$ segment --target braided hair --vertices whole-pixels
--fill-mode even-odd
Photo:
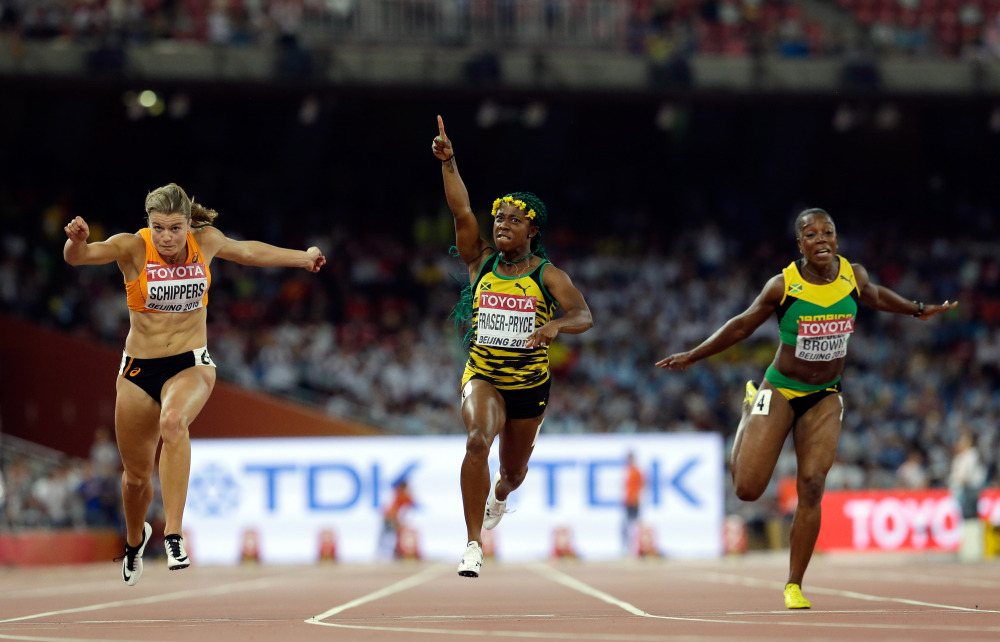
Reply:
[[[547,225],[548,220],[547,209],[544,203],[538,196],[531,192],[512,192],[494,200],[491,217],[495,217],[498,209],[503,202],[508,202],[523,210],[531,223],[539,228],[537,233],[531,239],[531,254],[537,255],[544,259],[548,257],[541,243],[542,232]]]
[[[538,231],[531,239],[530,254],[538,256],[544,260],[548,258],[544,247],[541,242],[542,231],[547,225],[548,220],[547,209],[544,203],[538,196],[531,192],[511,192],[495,200],[492,208],[491,217],[495,218],[497,210],[503,202],[508,202],[523,210],[531,224],[538,227]],[[471,284],[467,284],[462,290],[457,301],[450,314],[455,326],[456,334],[462,337],[462,343],[466,345],[470,344],[472,339],[471,319],[472,317],[474,292]],[[459,256],[457,246],[452,246],[449,250],[450,255]],[[496,248],[491,248],[496,253]]]

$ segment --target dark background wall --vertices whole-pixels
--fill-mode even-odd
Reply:
[[[35,207],[57,202],[118,232],[140,226],[145,192],[169,181],[181,183],[199,200],[221,211],[220,227],[258,238],[289,239],[319,227],[337,225],[353,231],[397,231],[403,239],[410,235],[415,217],[436,214],[443,206],[438,168],[428,149],[437,114],[443,114],[477,210],[484,211],[498,194],[515,189],[533,189],[549,202],[554,225],[570,221],[577,237],[619,236],[654,243],[680,229],[709,220],[735,227],[753,243],[785,234],[796,207],[821,206],[831,210],[844,232],[875,226],[926,237],[941,233],[979,235],[992,229],[992,209],[1000,200],[992,169],[1000,158],[1000,133],[990,126],[994,105],[987,99],[788,97],[678,96],[423,90],[384,90],[272,85],[174,85],[0,80],[0,191],[5,226],[30,227]],[[165,102],[162,115],[130,118],[126,94],[152,87]],[[476,123],[493,113],[490,127]],[[532,124],[531,113],[544,115]]]

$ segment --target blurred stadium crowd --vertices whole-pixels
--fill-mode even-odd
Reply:
[[[121,460],[110,429],[106,426],[95,429],[95,437],[88,458],[72,457],[5,434],[0,459],[0,530],[43,528],[69,528],[124,529],[121,496]],[[157,481],[154,491],[153,515],[162,514],[162,502]]]
[[[213,267],[208,343],[222,379],[296,400],[400,434],[462,433],[457,386],[465,354],[448,316],[466,277],[460,261],[447,254],[454,235],[434,162],[427,151],[436,113],[444,113],[478,212],[503,190],[538,190],[554,215],[544,240],[554,262],[569,273],[592,307],[597,328],[579,337],[561,337],[550,350],[555,380],[546,432],[719,431],[732,439],[746,380],[760,378],[777,345],[773,321],[742,345],[682,373],[657,370],[656,359],[691,346],[748,305],[765,282],[796,256],[788,228],[798,206],[827,206],[840,226],[841,254],[866,266],[875,280],[922,301],[960,300],[958,310],[927,323],[863,309],[844,375],[844,435],[827,488],[944,487],[958,436],[969,430],[993,483],[997,483],[1000,442],[1000,263],[995,252],[999,108],[980,101],[814,103],[608,100],[466,96],[433,88],[388,97],[352,96],[336,89],[307,96],[276,87],[167,88],[185,108],[147,117],[128,112],[121,97],[136,88],[21,82],[0,100],[0,224],[0,310],[121,349],[129,325],[120,274],[115,267],[72,269],[62,261],[63,225],[77,213],[89,219],[93,240],[142,227],[140,202],[145,191],[172,180],[219,213],[223,232],[292,247],[321,246],[331,262],[320,272],[250,269],[219,260]],[[566,44],[645,55],[657,62],[695,54],[822,56],[856,53],[974,56],[993,51],[1000,0],[848,0],[792,3],[779,0],[408,0],[0,0],[0,34],[15,39],[176,39],[224,46],[364,38],[369,28],[479,42],[484,28],[513,47],[562,38]],[[22,525],[117,525],[118,471],[48,453],[23,466],[5,441],[6,523]],[[792,470],[795,461],[781,459],[775,481]]]
[[[315,230],[312,240],[333,259],[326,279],[290,271],[251,270],[221,261],[214,265],[209,344],[223,379],[326,408],[329,413],[357,418],[393,432],[413,434],[462,433],[457,384],[465,353],[447,319],[462,277],[458,260],[447,256],[445,243],[430,250],[406,251],[389,235],[347,243],[334,231]],[[587,247],[571,235],[550,239],[550,254],[587,296],[599,329],[580,337],[560,337],[551,350],[555,381],[545,432],[719,431],[732,439],[745,380],[760,378],[776,347],[776,326],[770,321],[750,341],[680,374],[654,368],[655,359],[700,341],[709,331],[746,307],[766,280],[790,261],[789,247],[753,246],[723,235],[711,224],[678,235],[664,251],[624,252],[614,247]],[[843,231],[841,253],[868,266],[877,281],[926,301],[961,300],[956,312],[929,322],[864,310],[851,346],[844,382],[846,413],[838,461],[827,488],[879,488],[946,485],[953,446],[963,431],[972,431],[991,478],[996,481],[1000,433],[1000,263],[988,244],[945,241],[913,242],[892,251],[876,241],[857,244]],[[4,310],[119,348],[128,330],[120,273],[113,267],[73,271],[58,255],[62,223],[74,213],[52,203],[39,205],[37,237],[5,234],[0,272],[0,300]],[[46,477],[48,486],[68,477],[59,467]],[[781,461],[777,478],[793,469],[794,460]],[[449,233],[449,220],[439,222],[440,234]],[[99,225],[91,238],[104,234]]]
[[[146,42],[165,39],[233,46],[310,43],[370,37],[374,33],[395,33],[397,43],[430,38],[440,43],[489,45],[502,39],[503,47],[543,44],[555,39],[567,44],[645,54],[658,61],[696,53],[739,57],[767,53],[791,57],[843,55],[866,52],[884,55],[994,57],[1000,53],[999,0],[676,0],[3,0],[0,4],[0,29],[31,39],[67,38],[82,41]]]

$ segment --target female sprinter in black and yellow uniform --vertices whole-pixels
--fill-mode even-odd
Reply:
[[[496,200],[493,207],[493,244],[483,240],[454,156],[454,149],[438,116],[439,134],[432,143],[433,154],[441,161],[446,198],[455,220],[457,252],[468,266],[471,288],[470,356],[462,380],[462,413],[468,436],[461,472],[461,482],[468,543],[457,572],[463,576],[478,577],[483,560],[481,530],[494,528],[503,516],[508,495],[522,483],[545,413],[549,392],[548,347],[559,333],[580,334],[593,326],[590,308],[567,274],[547,261],[538,239],[548,217],[544,205],[533,193],[513,193]],[[488,461],[491,445],[499,434],[500,469],[490,484]],[[565,308],[564,316],[553,318],[557,304]]]
[[[122,233],[103,241],[88,243],[89,226],[79,215],[66,225],[65,260],[72,265],[100,265],[116,262],[125,279],[130,325],[116,387],[115,430],[123,465],[122,490],[127,534],[123,565],[123,581],[133,586],[142,574],[142,556],[152,531],[145,518],[153,496],[152,474],[158,445],[162,439],[159,470],[165,516],[165,546],[170,570],[186,568],[190,563],[181,536],[190,465],[189,427],[207,401],[216,381],[215,366],[207,350],[207,307],[213,257],[248,265],[301,267],[316,273],[326,261],[316,246],[304,251],[285,249],[258,242],[231,240],[212,225],[217,213],[192,201],[178,185],[170,184],[148,193],[145,204],[149,227],[134,234]]]
[[[877,310],[909,315],[925,320],[954,307],[958,303],[930,304],[907,300],[886,287],[872,284],[864,267],[837,256],[837,236],[833,219],[823,209],[806,209],[795,218],[795,234],[803,258],[771,278],[749,308],[729,321],[693,350],[671,355],[655,364],[663,368],[683,370],[695,362],[718,353],[748,337],[774,313],[779,319],[780,344],[758,390],[748,381],[742,416],[731,453],[730,468],[737,496],[744,501],[756,501],[766,489],[788,432],[792,432],[797,464],[798,503],[790,533],[790,569],[784,593],[786,608],[809,608],[812,604],[801,595],[801,583],[819,533],[821,501],[827,473],[834,462],[840,435],[843,410],[840,379],[858,307],[858,300]]]

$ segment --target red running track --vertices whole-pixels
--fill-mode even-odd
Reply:
[[[782,593],[788,555],[766,554],[710,561],[649,560],[608,563],[557,562],[498,563],[488,559],[478,579],[458,577],[455,563],[421,562],[367,565],[199,567],[168,573],[162,560],[148,560],[140,584],[128,588],[120,579],[120,563],[68,567],[0,569],[0,640],[188,642],[354,640],[571,640],[608,641],[793,639],[800,640],[1000,640],[1000,562],[959,563],[949,558],[905,555],[817,556],[807,574],[803,592],[814,604],[810,611],[789,611],[783,608]]]

